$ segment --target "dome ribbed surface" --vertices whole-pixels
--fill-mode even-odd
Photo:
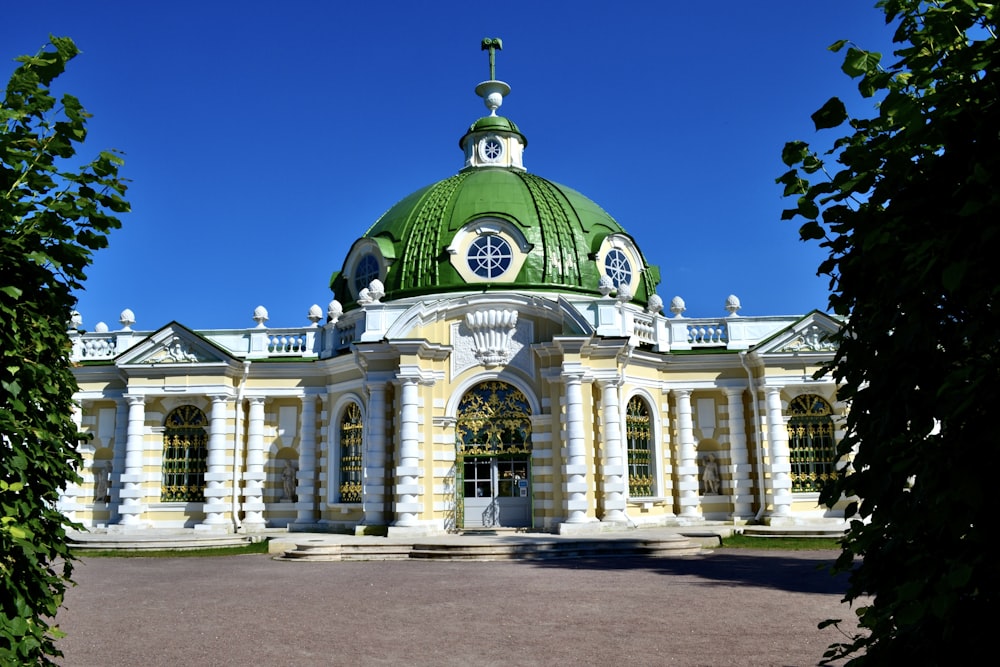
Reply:
[[[571,189],[530,173],[500,168],[467,170],[417,191],[393,206],[366,232],[365,237],[374,239],[389,257],[390,265],[384,280],[386,300],[452,291],[489,289],[575,292],[599,295],[598,285],[601,274],[594,257],[607,235],[625,233],[613,218],[590,199]],[[511,223],[522,233],[531,249],[514,282],[469,283],[454,269],[448,249],[463,226],[484,218],[497,218]],[[655,269],[642,271],[642,281],[634,298],[643,304],[653,292],[659,276]],[[338,296],[347,296],[346,275],[335,273],[333,289]]]

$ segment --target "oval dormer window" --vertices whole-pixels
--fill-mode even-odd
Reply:
[[[628,256],[621,250],[616,248],[609,251],[605,258],[605,273],[611,280],[616,289],[623,285],[630,285],[632,278],[632,268]]]
[[[496,234],[487,234],[477,238],[470,244],[467,256],[469,266],[473,273],[480,277],[489,279],[498,278],[509,270],[513,258],[513,254],[510,244],[502,237]]]

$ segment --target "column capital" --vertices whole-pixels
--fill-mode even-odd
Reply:
[[[594,380],[602,390],[609,388],[619,388],[624,385],[622,378],[617,375],[613,377],[596,377]]]
[[[677,389],[675,388],[670,390],[675,398],[689,398],[694,390],[688,389]]]
[[[396,381],[401,384],[420,384],[428,386],[434,385],[440,378],[438,373],[412,365],[401,365],[399,371],[395,377]]]
[[[146,400],[146,396],[139,394],[125,394],[123,397],[130,406],[140,405],[144,405]]]

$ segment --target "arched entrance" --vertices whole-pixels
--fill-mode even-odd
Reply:
[[[529,404],[523,393],[510,384],[495,379],[474,385],[459,402],[456,424],[456,463],[458,476],[456,505],[458,528],[507,527],[531,527],[531,521],[531,416]]]

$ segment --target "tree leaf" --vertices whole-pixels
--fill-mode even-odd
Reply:
[[[817,130],[825,129],[835,127],[843,123],[847,117],[846,108],[842,101],[836,97],[832,97],[818,110],[814,113],[811,117]]]

